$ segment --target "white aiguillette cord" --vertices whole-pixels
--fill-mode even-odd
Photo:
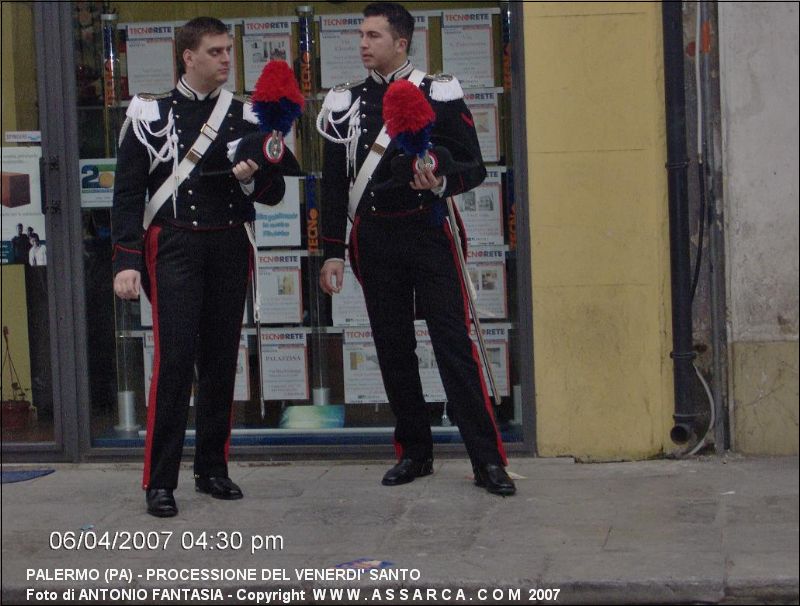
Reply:
[[[232,93],[225,89],[221,89],[212,113],[200,129],[200,133],[192,146],[171,176],[166,179],[157,190],[145,207],[143,222],[144,230],[148,228],[153,219],[166,201],[172,196],[174,205],[178,189],[202,158],[215,139],[233,98]]]

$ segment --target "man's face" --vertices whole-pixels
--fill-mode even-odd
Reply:
[[[362,62],[365,68],[375,70],[382,74],[387,74],[402,65],[406,58],[407,39],[403,38],[394,38],[388,20],[383,16],[365,17],[360,27],[360,52]]]
[[[185,50],[183,56],[187,74],[195,85],[202,86],[208,90],[212,90],[225,83],[229,77],[232,47],[230,36],[226,34],[218,34],[216,35],[205,35],[201,38],[201,42],[196,50]]]

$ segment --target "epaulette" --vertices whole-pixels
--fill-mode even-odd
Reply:
[[[326,95],[322,107],[330,112],[335,112],[344,111],[350,108],[352,101],[351,89],[356,87],[365,82],[365,79],[357,81],[338,84],[332,87]]]
[[[430,95],[433,100],[444,102],[463,98],[463,90],[457,78],[449,74],[438,74],[430,75],[425,76],[431,79],[430,88]]]
[[[171,90],[163,93],[137,93],[136,97],[146,100],[154,100],[156,101],[168,98],[172,96]]]
[[[242,103],[243,105],[243,113],[242,115],[243,119],[254,124],[258,124],[258,118],[253,110],[252,101],[252,97],[249,95],[243,95],[235,94],[233,99]]]
[[[150,122],[155,121],[160,119],[160,113],[158,103],[159,100],[171,97],[171,92],[157,94],[149,93],[138,93],[132,98],[125,115],[134,120],[138,120]]]

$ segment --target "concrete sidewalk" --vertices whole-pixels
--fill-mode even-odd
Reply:
[[[27,481],[2,485],[2,603],[79,603],[82,591],[87,603],[180,603],[200,601],[223,603],[640,603],[798,603],[798,457],[750,458],[731,455],[679,461],[576,464],[570,459],[512,459],[509,470],[519,475],[517,496],[503,499],[472,485],[467,460],[436,460],[434,474],[402,487],[381,487],[380,479],[389,461],[268,464],[232,463],[230,476],[242,486],[246,499],[226,503],[194,492],[190,469],[184,467],[176,497],[180,511],[177,518],[157,519],[146,514],[140,483],[141,464],[56,465],[54,474]],[[347,563],[355,567],[376,566],[356,579],[335,579],[331,568]],[[360,594],[341,595],[320,592],[339,588]],[[9,465],[3,471],[48,467]],[[63,578],[75,574],[88,578],[77,581]]]

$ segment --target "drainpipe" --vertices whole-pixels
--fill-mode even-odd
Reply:
[[[675,402],[674,425],[669,435],[674,443],[682,444],[700,436],[700,416],[693,401],[691,387],[694,375],[693,360],[697,354],[693,351],[692,332],[690,242],[687,171],[688,166],[684,85],[682,2],[663,2],[662,7],[662,20],[664,53],[668,188],[673,349],[670,355],[673,360],[674,398]]]

